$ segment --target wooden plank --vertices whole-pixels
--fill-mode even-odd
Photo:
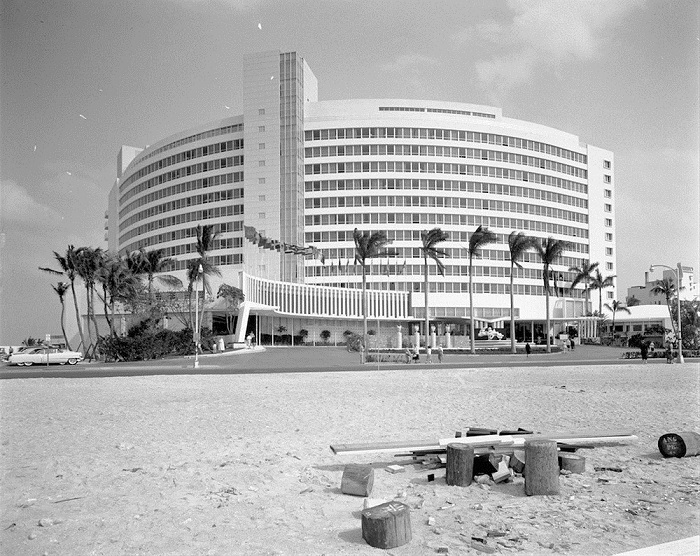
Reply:
[[[330,446],[331,451],[335,454],[347,453],[370,452],[385,452],[429,450],[440,450],[441,446],[433,439],[432,440],[418,441],[387,442],[369,443],[343,444],[335,444]]]
[[[476,447],[487,447],[524,446],[524,441],[529,438],[545,438],[580,445],[592,446],[604,443],[620,443],[636,441],[637,437],[628,431],[595,431],[591,432],[557,432],[537,434],[507,435],[491,435],[431,440],[382,442],[347,444],[334,444],[329,447],[334,454],[415,452],[435,452],[444,450],[449,443],[466,443]]]
[[[563,443],[570,443],[574,442],[578,445],[585,446],[593,446],[607,444],[616,444],[634,442],[639,438],[632,434],[621,436],[597,436],[585,437],[581,435],[569,436],[545,435],[509,436],[484,436],[440,439],[439,442],[441,446],[445,446],[451,443],[460,443],[478,446],[480,442],[487,442],[497,447],[502,447],[507,445],[521,447],[527,439],[544,439],[553,440]]]

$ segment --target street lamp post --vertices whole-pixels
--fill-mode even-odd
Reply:
[[[672,271],[676,278],[677,311],[678,325],[677,333],[676,335],[678,343],[678,363],[684,363],[684,360],[682,352],[682,338],[681,307],[680,290],[681,286],[682,270],[681,263],[679,262],[676,269],[666,265],[650,265],[650,272],[653,272],[655,267],[661,267]]]
[[[199,321],[199,314],[198,301],[199,295],[198,288],[195,288],[195,328],[194,335],[195,349],[194,368],[199,368],[199,352],[200,344],[201,324]],[[203,266],[200,264],[198,268],[198,277],[201,277],[203,283]],[[202,286],[202,291],[204,291],[204,283]]]

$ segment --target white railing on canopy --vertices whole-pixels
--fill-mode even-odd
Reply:
[[[275,308],[276,313],[296,316],[323,317],[362,318],[362,290],[285,282],[263,279],[241,272],[241,285],[246,301]],[[367,317],[373,319],[411,319],[409,292],[402,292],[367,290]]]

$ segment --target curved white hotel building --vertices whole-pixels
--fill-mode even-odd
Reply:
[[[533,237],[563,239],[570,245],[554,268],[562,296],[552,296],[552,318],[563,319],[586,315],[583,286],[569,292],[573,275],[568,268],[598,261],[603,275],[616,274],[614,153],[579,141],[578,136],[537,124],[504,117],[500,108],[452,102],[395,99],[318,101],[318,82],[305,61],[295,53],[266,52],[247,58],[241,83],[244,99],[241,114],[174,134],[144,149],[121,147],[117,178],[110,194],[106,224],[109,250],[122,253],[141,248],[163,250],[177,261],[173,271],[183,277],[187,260],[193,258],[196,224],[214,224],[220,235],[210,255],[223,274],[219,281],[244,288],[247,305],[239,318],[239,337],[254,327],[260,335],[284,325],[291,334],[302,328],[317,336],[319,331],[359,331],[361,271],[354,261],[353,229],[384,231],[392,242],[385,256],[372,260],[369,282],[371,318],[382,324],[420,325],[424,316],[423,271],[420,232],[438,227],[449,233],[444,277],[430,264],[430,313],[440,336],[449,323],[453,337],[465,335],[469,327],[469,281],[467,244],[471,233],[481,224],[497,234],[498,242],[486,246],[474,263],[474,315],[479,327],[505,328],[510,315],[510,264],[507,239],[511,231],[521,231]],[[545,300],[539,256],[529,251],[515,277],[517,336],[528,340],[543,333]],[[604,301],[615,298],[615,288],[603,291]],[[597,309],[599,291],[591,293],[592,309]]]

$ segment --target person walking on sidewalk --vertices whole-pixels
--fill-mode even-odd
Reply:
[[[525,346],[526,357],[529,357],[531,353],[531,347],[529,342],[527,342]]]
[[[649,346],[646,341],[642,341],[640,347],[642,363],[646,365],[648,358],[648,354]]]

